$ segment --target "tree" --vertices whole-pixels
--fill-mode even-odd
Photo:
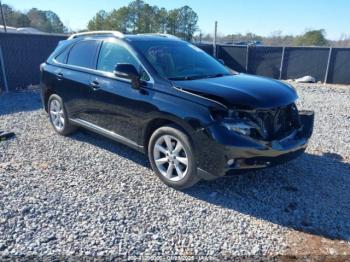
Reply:
[[[57,14],[51,11],[44,11],[47,19],[50,24],[51,29],[50,32],[55,33],[65,33],[68,31],[67,29],[62,22]]]
[[[108,28],[106,28],[107,24],[107,19],[108,15],[106,11],[102,10],[101,10],[89,21],[88,25],[88,29],[92,31],[99,30],[103,30]]]
[[[178,36],[188,41],[192,40],[194,34],[197,30],[198,29],[197,25],[198,19],[198,15],[188,6],[184,6],[179,9],[179,18],[178,22],[180,27],[179,26]]]
[[[145,4],[142,0],[135,0],[128,5],[129,11],[130,26],[131,26],[132,33],[139,33],[143,31],[142,28],[142,15]]]
[[[11,7],[5,4],[3,5],[2,5],[6,22],[8,26],[17,27],[26,27],[30,25],[30,22],[27,16],[24,14],[20,12],[15,10]]]
[[[319,29],[321,30],[314,30],[308,31],[303,35],[296,37],[295,41],[296,45],[305,46],[324,46],[328,44],[328,42],[326,39],[325,34],[325,30],[323,29]]]
[[[36,8],[32,8],[27,14],[28,19],[29,18],[31,27],[35,28],[44,32],[52,32],[52,26],[46,15],[45,11],[40,10]]]
[[[156,27],[156,32],[165,33],[166,33],[167,20],[168,16],[168,11],[164,8],[157,8],[156,15],[156,23],[157,29]]]
[[[62,22],[57,14],[52,11],[45,11],[34,8],[30,9],[27,13],[22,13],[21,11],[15,10],[11,7],[6,4],[2,5],[6,22],[8,26],[17,27],[31,27],[35,28],[44,32],[53,33],[63,33],[67,32],[67,29]]]
[[[168,14],[167,21],[168,19],[167,28],[167,32],[171,34],[176,35],[178,31],[180,22],[180,14],[179,9],[173,9],[168,12]]]
[[[130,27],[129,14],[129,9],[126,7],[122,7],[117,10],[115,9],[107,16],[106,21],[106,25],[104,29],[108,29],[120,31],[124,33],[127,33]]]
[[[105,30],[109,29],[118,30],[127,33],[165,33],[167,32],[178,36],[187,40],[191,40],[194,34],[197,29],[198,15],[188,6],[181,7],[181,8],[168,11],[164,8],[160,8],[157,6],[152,6],[141,0],[134,0],[127,6],[122,7],[118,9],[115,9],[108,13],[104,11],[100,11],[88,22],[88,30]]]

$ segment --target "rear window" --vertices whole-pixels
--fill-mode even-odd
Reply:
[[[99,41],[93,40],[85,40],[74,45],[71,50],[69,54],[67,64],[86,68],[94,68],[93,62],[99,43]]]

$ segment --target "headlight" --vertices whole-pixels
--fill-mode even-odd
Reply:
[[[223,126],[226,127],[229,131],[233,131],[241,134],[247,136],[249,136],[253,127],[247,124],[248,123],[240,122],[222,122]]]

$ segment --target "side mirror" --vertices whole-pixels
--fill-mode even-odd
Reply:
[[[123,64],[119,63],[121,64],[117,64],[116,69],[115,67],[114,73],[117,77],[131,80],[132,86],[135,89],[139,89],[140,87],[140,75],[134,65],[130,64]]]

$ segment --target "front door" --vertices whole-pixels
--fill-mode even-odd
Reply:
[[[88,117],[91,123],[112,132],[136,142],[140,133],[141,128],[146,121],[148,113],[154,110],[153,106],[148,102],[150,98],[150,91],[146,88],[152,86],[147,75],[143,70],[141,65],[124,43],[116,39],[112,39],[103,42],[100,50],[96,68],[97,68],[96,75],[92,76],[89,96]],[[142,84],[144,88],[140,90],[133,89],[129,80],[117,78],[113,72],[118,63],[127,63],[133,65],[142,72]]]

